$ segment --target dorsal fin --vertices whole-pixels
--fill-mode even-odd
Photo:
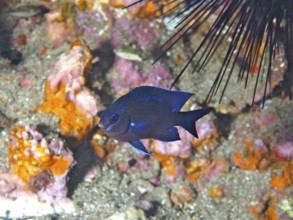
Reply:
[[[142,96],[146,95],[155,97],[165,102],[171,106],[173,112],[178,112],[186,102],[193,94],[194,93],[185,92],[183,91],[169,90],[161,88],[149,86],[141,86],[143,87],[138,87],[131,91],[132,96],[133,95],[142,97]]]

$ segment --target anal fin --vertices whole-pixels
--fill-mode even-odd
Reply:
[[[128,142],[129,143],[131,147],[140,152],[147,155],[151,156],[152,154],[147,151],[145,147],[140,140],[137,140]]]

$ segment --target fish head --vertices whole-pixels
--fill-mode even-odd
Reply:
[[[121,135],[127,131],[130,125],[130,119],[129,115],[125,112],[120,112],[106,111],[101,113],[100,118],[99,125],[98,125],[105,133],[111,137],[115,138],[115,136],[117,136]]]

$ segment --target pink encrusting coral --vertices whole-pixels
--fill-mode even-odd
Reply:
[[[50,86],[52,90],[61,84],[66,85],[66,95],[68,100],[73,102],[86,112],[92,116],[96,115],[98,110],[97,105],[97,100],[90,93],[85,86],[85,78],[84,74],[91,60],[91,55],[88,48],[81,42],[77,41],[72,45],[72,47],[68,54],[62,54],[59,60],[55,65],[48,79]]]
[[[67,16],[66,19],[62,11],[63,10],[56,9],[58,10],[53,10],[45,15],[46,22],[45,31],[47,35],[51,41],[54,47],[58,47],[67,41],[68,42],[72,41],[76,38],[77,34],[77,32],[75,28],[75,24],[74,20],[72,16]]]
[[[60,118],[59,125],[62,135],[71,136],[80,139],[84,138],[89,130],[93,127],[97,120],[96,115],[98,111],[103,109],[102,103],[98,102],[99,98],[98,95],[94,96],[85,85],[86,78],[86,71],[90,66],[92,58],[90,51],[86,45],[78,40],[72,43],[69,53],[63,53],[55,65],[46,82],[45,89],[45,97],[42,104],[36,107],[35,111],[37,112],[41,111],[53,114]]]
[[[211,137],[213,133],[217,132],[217,129],[215,125],[211,119],[211,117],[207,116],[207,117],[200,119],[196,124],[197,131],[199,139],[205,139]]]
[[[65,197],[61,197],[55,192],[60,191],[58,188],[62,189],[65,184],[59,185],[60,181],[55,181],[50,187],[54,186],[54,190],[51,190],[52,194],[47,190],[35,193],[27,189],[24,183],[15,175],[10,172],[4,172],[0,170],[0,217],[7,217],[15,219],[19,219],[28,218],[33,216],[38,217],[46,215],[54,214],[59,213],[74,213],[75,209],[74,205],[71,200]],[[62,177],[57,177],[64,179],[62,182],[66,179]]]
[[[100,110],[103,108],[102,106],[97,104],[97,102],[98,98],[95,98],[90,92],[86,90],[83,90],[76,94],[74,102],[75,102],[77,106],[78,106],[86,112],[92,116],[95,116],[97,113],[99,108]]]
[[[153,142],[154,150],[158,153],[162,154],[163,155],[167,155],[180,156],[186,158],[186,157],[190,157],[192,154],[192,145],[191,143],[194,137],[189,133],[187,131],[180,127],[178,127],[178,132],[181,139],[181,140],[170,142],[155,141]]]
[[[293,158],[293,134],[292,134],[280,139],[279,139],[275,148],[276,149],[274,149],[277,156],[283,159],[290,160],[292,160]]]
[[[219,138],[219,133],[217,128],[215,124],[212,119],[212,115],[207,115],[206,117],[202,118],[196,122],[197,134],[198,132],[198,138],[193,139],[192,144],[196,149],[198,153],[208,151],[210,152],[216,149],[219,143],[218,144]]]
[[[59,60],[55,65],[48,79],[50,82],[51,89],[55,88],[58,84],[62,83],[68,85],[69,95],[69,96],[73,95],[74,90],[80,89],[84,83],[83,70],[83,64],[84,54],[86,54],[87,53],[82,46],[75,46],[70,50],[68,54],[62,54]]]

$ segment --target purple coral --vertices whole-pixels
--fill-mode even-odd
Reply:
[[[149,73],[146,78],[146,80],[144,84],[150,86],[162,87],[169,86],[169,82],[171,82],[172,78],[168,70],[165,66],[165,65],[159,62],[160,63],[158,63],[150,68]]]
[[[161,62],[151,67],[148,73],[143,73],[139,72],[138,67],[135,62],[116,56],[115,61],[115,66],[119,73],[118,77],[113,79],[112,82],[114,90],[118,93],[126,89],[128,89],[134,86],[143,85],[154,86],[159,87],[163,87],[170,82],[172,78],[167,69]]]
[[[135,67],[133,62],[116,56],[115,61],[115,66],[116,68],[119,72],[118,78],[113,79],[113,82],[112,82],[114,90],[118,93],[125,89],[126,88],[128,88],[134,85],[137,85],[143,82],[144,80],[144,78],[141,73],[139,73],[137,69]]]

